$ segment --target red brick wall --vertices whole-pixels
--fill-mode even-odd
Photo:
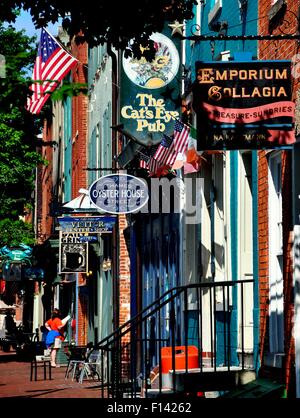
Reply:
[[[283,249],[284,253],[283,262],[284,294],[284,318],[285,340],[285,354],[286,354],[284,366],[285,370],[285,380],[288,390],[292,395],[295,388],[294,386],[295,372],[294,366],[295,358],[295,344],[293,334],[294,308],[293,281],[293,261],[292,257],[293,235],[292,200],[292,154],[288,151],[282,152],[282,178],[283,214]]]
[[[79,288],[78,290],[79,294],[78,301],[78,308],[77,306],[78,312],[78,344],[81,345],[85,345],[89,342],[87,340],[88,338],[88,300],[86,295],[80,293],[80,286],[82,286],[86,285],[86,275],[84,274],[80,274],[79,272],[78,279]]]
[[[260,35],[269,35],[267,34],[281,35],[282,33],[291,34],[297,33],[297,21],[296,17],[298,13],[299,2],[294,0],[286,0],[288,10],[284,17],[285,21],[282,21],[282,25],[279,25],[270,31],[269,26],[268,12],[269,12],[271,5],[271,0],[259,0],[259,11],[258,30]],[[272,41],[267,40],[258,42],[259,52],[259,59],[284,59],[291,58],[297,51],[297,41],[293,40],[288,40]]]
[[[88,96],[81,94],[80,95],[72,98],[72,136],[73,140],[72,155],[72,198],[78,197],[79,188],[87,188],[87,171],[83,169],[87,167],[87,143],[88,121],[88,115],[87,111],[88,105]],[[73,39],[71,46],[71,52],[79,61],[78,65],[72,71],[72,79],[74,83],[87,83],[87,72],[88,48],[86,43],[77,45]]]
[[[82,94],[72,98],[72,180],[72,198],[76,198],[79,194],[79,188],[87,188],[87,171],[83,169],[87,168],[87,148],[88,116],[87,112],[88,104],[88,97]],[[72,71],[72,81],[75,83],[87,83],[86,75],[87,73],[88,47],[86,43],[77,44],[73,38],[71,45],[71,53],[79,60],[78,64]],[[83,345],[87,344],[88,330],[88,301],[86,295],[80,294],[80,287],[79,287],[78,316],[78,344]],[[79,286],[85,285],[85,275],[79,274]]]
[[[119,229],[119,290],[120,298],[119,321],[119,325],[121,325],[130,319],[130,260],[123,231],[127,226],[126,215],[118,215]],[[116,137],[116,147],[119,154],[121,152],[122,148],[121,136]]]
[[[130,261],[128,252],[123,232],[127,226],[126,215],[119,215],[119,278],[119,291],[120,295],[119,320],[120,325],[121,325],[130,319]]]
[[[52,146],[43,146],[40,151],[43,157],[48,162],[47,165],[42,165],[38,167],[37,174],[37,237],[39,245],[51,236],[53,225],[53,219],[50,215],[50,205],[53,195],[52,169],[53,170]],[[52,127],[45,120],[43,132],[43,142],[52,141]]]
[[[258,229],[259,263],[258,267],[259,279],[260,307],[260,355],[262,360],[265,350],[268,350],[268,324],[267,322],[268,315],[269,281],[269,260],[268,253],[269,255],[268,218],[268,200],[266,196],[268,192],[268,164],[265,153],[264,151],[259,151],[258,154]]]
[[[291,153],[288,151],[282,151],[282,197],[283,205],[282,209],[283,217],[283,269],[284,291],[284,315],[285,343],[284,378],[289,395],[293,395],[294,387],[294,341],[292,333],[294,312],[293,301],[293,289],[292,285],[293,277],[293,268],[291,255],[292,243],[292,231],[293,227],[292,222],[292,168]],[[262,150],[259,154],[259,213],[258,217],[259,221],[259,252],[261,260],[259,262],[260,296],[261,319],[260,317],[261,333],[260,337],[261,341],[260,352],[263,366],[263,352],[268,349],[268,332],[267,328],[268,306],[266,303],[268,292],[268,259],[266,258],[268,253],[268,243],[263,230],[268,227],[266,193],[266,188],[267,179],[263,177],[268,174],[266,170],[267,164],[267,159]],[[287,0],[287,10],[283,20],[276,26],[270,29],[268,15],[271,5],[271,0],[259,0],[259,11],[258,30],[260,35],[289,33],[293,34],[297,33],[297,19],[299,2],[292,0]],[[283,40],[279,41],[258,41],[259,51],[258,56],[260,60],[270,60],[291,59],[297,52],[297,41],[291,40]],[[296,99],[296,92],[298,88],[298,81],[292,78],[293,94],[293,99]]]

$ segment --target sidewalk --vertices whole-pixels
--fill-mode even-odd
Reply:
[[[91,381],[87,381],[80,384],[70,378],[66,380],[64,378],[66,367],[52,368],[52,380],[43,380],[43,368],[38,369],[38,381],[30,381],[30,362],[22,362],[18,361],[14,352],[6,353],[0,351],[0,398],[100,398],[101,394],[98,382]]]

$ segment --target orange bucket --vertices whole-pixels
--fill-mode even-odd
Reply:
[[[186,370],[186,350],[187,352],[187,369],[195,368],[199,368],[198,355],[198,348],[195,346],[174,346],[175,358],[175,370]],[[169,371],[173,369],[172,360],[172,347],[161,347],[162,382],[162,386],[166,388],[172,388],[172,380]]]
[[[187,350],[187,369],[194,368],[199,368],[198,355],[198,348],[195,346],[175,346],[174,350],[175,352],[175,370],[182,369],[186,369],[186,348]],[[172,347],[161,347],[161,355],[162,373],[167,373],[173,368],[172,363]]]

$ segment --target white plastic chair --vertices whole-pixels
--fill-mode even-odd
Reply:
[[[86,360],[84,359],[72,359],[68,361],[68,363],[65,375],[65,380],[68,379],[70,373],[72,373],[72,382],[75,378],[76,371],[78,371],[79,372],[81,364],[83,366]],[[87,349],[86,347],[85,350],[84,356],[87,356],[89,351],[88,347]]]
[[[100,377],[101,355],[101,351],[99,350],[92,350],[88,356],[88,360],[83,363],[78,381],[81,385],[83,382],[84,377],[88,378],[92,378],[94,381],[94,379],[96,375],[98,379],[100,382]]]

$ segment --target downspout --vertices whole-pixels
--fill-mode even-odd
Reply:
[[[114,329],[117,329],[119,326],[119,303],[120,305],[119,296],[119,250],[118,246],[119,238],[119,225],[117,221],[113,230],[112,243],[112,256],[113,260],[112,267],[113,293],[113,319]],[[117,89],[118,83],[118,58],[116,53],[112,51],[111,44],[107,43],[107,54],[111,57],[112,63],[112,126],[116,126],[119,122],[118,121],[118,93]],[[118,132],[112,128],[112,167],[114,171],[117,167],[116,157],[118,154],[118,137],[117,139]]]
[[[259,288],[258,253],[259,248],[258,247],[258,154],[256,150],[252,150],[252,194],[252,204],[253,222],[252,226],[253,238],[253,277],[254,281],[253,312],[253,338],[254,342],[253,353],[253,363],[257,375],[260,367],[259,348],[259,320],[260,316],[259,307]]]

